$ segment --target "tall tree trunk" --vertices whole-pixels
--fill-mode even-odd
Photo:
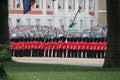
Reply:
[[[9,42],[9,33],[8,20],[8,0],[0,0],[0,44],[5,44]]]
[[[107,37],[107,41],[108,45],[107,43],[107,48],[105,62],[103,67],[109,68],[116,67],[120,67],[120,0],[107,0],[107,13],[108,27]]]

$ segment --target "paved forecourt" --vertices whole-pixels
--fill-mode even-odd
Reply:
[[[100,59],[96,58],[97,59],[93,58],[59,58],[45,57],[12,57],[13,61],[27,63],[31,63],[46,64],[59,64],[70,65],[74,65],[87,66],[91,66],[102,67],[104,62],[104,59]]]

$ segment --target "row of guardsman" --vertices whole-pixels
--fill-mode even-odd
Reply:
[[[11,47],[11,54],[12,56],[21,57],[30,57],[28,56],[35,57],[58,57],[75,58],[104,58],[105,56],[106,44],[107,46],[106,40],[103,38],[78,38],[80,37],[74,38],[69,38],[62,37],[58,38],[49,39],[39,38],[17,38],[11,39],[11,43],[10,41]]]

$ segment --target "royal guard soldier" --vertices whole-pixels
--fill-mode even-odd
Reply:
[[[14,56],[14,43],[16,42],[12,41],[10,42],[11,54],[9,55]]]
[[[49,46],[48,44],[49,48],[49,57],[50,57],[54,56],[52,54],[52,49],[53,43],[51,39],[49,41]]]
[[[66,49],[67,47],[67,57],[70,57],[70,38],[68,38],[67,41],[66,45],[67,45]]]
[[[72,52],[72,58],[75,57],[75,46],[76,48],[75,42],[72,42],[72,48],[71,46]]]
[[[93,58],[96,58],[97,52],[97,42],[95,40],[93,43],[92,41],[93,47]]]
[[[62,47],[63,43],[61,39],[58,43],[58,48],[59,50],[57,54],[57,57],[62,57],[63,50]]]
[[[44,55],[45,49],[45,42],[43,40],[40,47],[41,51],[41,57],[45,57],[45,53]]]
[[[14,42],[14,48],[13,46],[14,50],[14,54],[13,54],[16,58],[17,56],[17,42]]]
[[[18,41],[17,44],[17,57],[20,57],[20,46]]]
[[[77,46],[78,51],[78,58],[81,58],[82,46],[82,44],[80,40],[79,41],[78,43],[77,41],[78,47]]]
[[[57,52],[56,51],[57,58],[59,54],[59,45],[58,41],[59,43],[59,38],[57,38],[57,42],[55,48]]]
[[[67,45],[65,41],[64,40],[62,45],[63,53],[64,57],[66,57],[66,49]]]
[[[89,44],[90,46],[89,51],[89,55],[91,59],[93,56],[93,45],[91,40]]]
[[[99,45],[100,43],[100,58],[102,58],[102,56],[104,53],[104,46],[102,41],[100,41]]]
[[[30,42],[31,46],[31,56],[34,57],[35,56],[34,51],[34,41],[32,41]]]
[[[92,42],[88,41],[86,47],[87,54],[87,58],[90,58],[90,49],[91,43]]]
[[[103,46],[102,54],[102,58],[106,57],[105,56],[105,52],[107,48],[107,44],[105,40],[102,44]]]
[[[16,51],[15,57],[16,55],[16,57],[20,57],[19,48],[19,43],[17,41],[15,45],[16,49],[15,47]]]
[[[19,42],[19,48],[20,46],[19,50],[20,48],[19,53],[20,51],[20,56],[23,57],[24,55],[23,50],[24,52],[23,46],[24,48],[24,45],[22,41]]]
[[[38,57],[38,41],[36,41],[35,44],[34,48],[35,50],[35,57]],[[36,39],[37,39],[37,38],[36,37]]]
[[[87,57],[86,56],[86,42],[84,41],[85,42],[81,41],[82,47],[83,58]]]
[[[53,49],[52,47],[53,51],[53,57],[56,57],[58,54],[58,50],[59,52],[58,48],[58,44],[56,40],[53,42]]]
[[[26,48],[27,54],[26,56],[29,57],[31,56],[31,44],[28,40],[26,43],[27,49]]]
[[[48,39],[46,39],[45,44],[45,48],[44,52],[45,50],[44,54],[45,52],[45,57],[48,57],[49,50],[48,49],[49,45],[48,47]]]
[[[71,58],[73,58],[74,51],[73,47],[74,49],[74,43],[73,38],[70,46],[70,48],[71,54],[70,52]]]
[[[78,49],[77,51],[77,49],[78,45],[76,41],[73,43],[73,57],[77,58]]]
[[[28,56],[28,42],[26,40],[24,43],[24,52],[23,50],[24,56]]]
[[[37,45],[39,46],[37,46],[38,52],[38,56],[41,57],[42,56],[41,53],[42,55],[41,51],[42,53],[41,47],[42,41],[39,41]]]
[[[97,58],[100,58],[100,51],[101,53],[100,48],[100,44],[98,40],[96,45],[97,45],[96,51],[97,49],[97,55],[96,53]]]

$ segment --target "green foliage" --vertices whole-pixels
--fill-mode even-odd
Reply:
[[[0,80],[8,80],[7,77],[6,70],[5,72],[4,67],[2,63],[0,63]]]
[[[11,56],[9,54],[10,49],[8,45],[0,45],[0,80],[8,80],[8,77],[6,71],[4,70],[4,66],[3,66],[2,62],[11,60]]]
[[[1,45],[0,48],[0,62],[7,61],[11,61],[10,50],[9,46],[7,45]]]

